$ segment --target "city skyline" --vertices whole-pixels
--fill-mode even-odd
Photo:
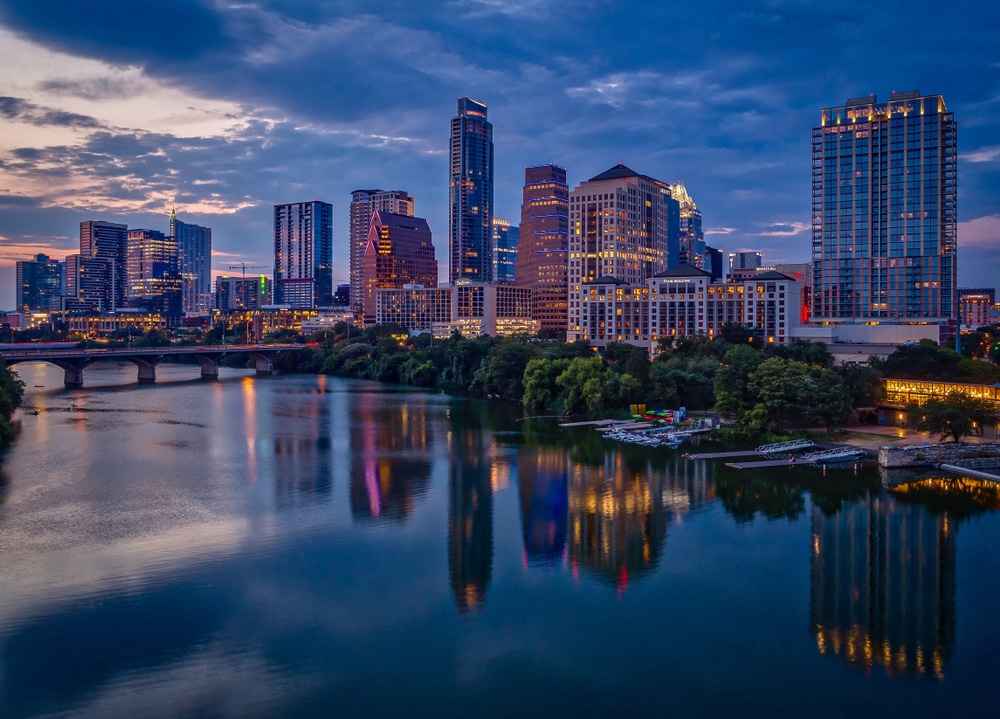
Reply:
[[[787,4],[742,7],[714,4],[696,9],[588,5],[585,13],[540,3],[469,0],[416,8],[391,3],[360,15],[288,2],[279,10],[257,2],[224,9],[191,2],[123,14],[111,3],[54,12],[45,4],[0,0],[0,114],[6,129],[0,142],[0,308],[14,308],[14,262],[41,253],[60,259],[74,252],[79,222],[93,219],[161,229],[172,204],[192,222],[214,228],[215,275],[234,263],[270,264],[270,208],[313,197],[335,204],[333,283],[348,281],[348,204],[356,187],[406,187],[418,200],[435,236],[444,237],[448,227],[448,120],[456,97],[472,96],[488,104],[497,153],[494,215],[517,218],[525,167],[551,162],[567,168],[570,188],[619,161],[667,182],[683,181],[703,214],[706,243],[725,250],[760,249],[768,264],[808,260],[810,227],[808,147],[822,109],[870,93],[915,89],[944,95],[959,124],[958,281],[962,287],[992,284],[1000,261],[991,258],[1000,242],[1000,147],[996,145],[1000,76],[992,40],[1000,26],[1000,10],[961,3],[944,18],[924,8],[879,7],[860,16],[844,3],[809,9]],[[866,50],[901,32],[916,51],[883,54],[875,65],[865,61]],[[141,39],[168,25],[176,36],[169,53]],[[460,41],[471,25],[488,26],[491,42],[479,46]],[[355,43],[374,32],[382,39],[384,64]],[[686,27],[683,45],[663,29]],[[439,266],[448,266],[443,241],[437,245]],[[304,92],[303,82],[323,90]]]

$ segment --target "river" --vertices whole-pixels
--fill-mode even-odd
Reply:
[[[517,408],[360,381],[301,375],[262,377],[224,368],[219,381],[203,381],[192,366],[160,364],[156,385],[136,385],[134,366],[107,363],[88,367],[84,389],[64,390],[61,370],[41,363],[16,366],[27,386],[20,435],[0,466],[0,717],[417,717],[804,716],[995,716],[1000,632],[1000,491],[988,482],[930,476],[890,493],[876,469],[786,467],[749,473],[684,458],[679,451],[617,446],[590,429],[562,430],[549,421],[517,422]]]

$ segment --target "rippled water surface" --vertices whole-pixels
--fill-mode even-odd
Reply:
[[[516,422],[517,409],[368,383],[313,376],[253,377],[232,369],[218,381],[201,381],[196,368],[161,364],[156,386],[138,386],[132,366],[101,364],[88,367],[83,390],[63,390],[61,370],[45,365],[17,366],[28,387],[19,439],[0,464],[0,717],[333,716],[717,716],[995,716],[1000,594],[1000,491],[988,482],[924,475],[880,477],[876,469],[784,467],[753,473],[683,458],[678,451],[615,446],[590,429],[562,430],[545,421]]]

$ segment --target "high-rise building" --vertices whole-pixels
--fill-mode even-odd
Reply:
[[[702,215],[693,199],[689,195],[683,182],[673,182],[671,186],[672,196],[678,201],[680,208],[679,249],[679,263],[688,264],[703,269],[707,269],[706,249],[702,224]]]
[[[16,261],[17,308],[18,312],[48,312],[50,308],[50,301],[64,293],[64,264],[58,261],[50,259],[47,255],[37,254],[34,260]]]
[[[401,190],[368,189],[352,191],[352,201],[350,206],[349,257],[350,304],[355,320],[361,321],[363,314],[363,295],[362,272],[363,258],[367,245],[371,219],[374,212],[381,211],[410,217],[414,216],[414,198],[406,192]]]
[[[436,287],[438,271],[430,228],[425,218],[411,217],[376,210],[372,215],[367,246],[363,260],[362,271],[364,319],[366,325],[376,324],[376,303],[375,290],[380,289],[400,288],[409,284],[419,284],[428,287]]]
[[[915,322],[940,324],[942,341],[954,336],[956,328],[957,226],[957,129],[953,113],[947,111],[942,95],[921,95],[918,91],[892,92],[888,102],[878,102],[874,95],[850,99],[842,106],[823,109],[820,126],[812,129],[812,254],[813,270],[812,319],[813,323]]]
[[[494,282],[501,284],[513,284],[515,280],[516,259],[519,245],[519,226],[511,226],[509,221],[498,218],[493,218],[493,232],[491,246]]]
[[[762,252],[754,250],[739,250],[728,254],[728,268],[730,272],[737,270],[755,270],[763,266]]]
[[[725,278],[724,269],[723,251],[720,249],[706,246],[706,256],[708,259],[705,269],[711,272],[713,280],[721,280]]]
[[[127,243],[126,272],[128,285],[126,291],[127,305],[171,316],[183,314],[183,282],[179,269],[179,257],[177,241],[159,231],[143,229],[128,230]]]
[[[636,172],[620,164],[578,185],[570,194],[570,221],[568,278],[569,298],[567,340],[574,341],[582,338],[581,328],[582,304],[586,302],[583,284],[610,277],[629,286],[641,286],[654,274],[679,264],[679,238],[680,210],[678,201],[672,197],[671,185]]]
[[[264,275],[256,277],[234,277],[222,276],[217,279],[215,285],[215,308],[221,311],[242,310],[258,310],[272,303],[272,280]]]
[[[521,213],[520,237],[516,268],[516,282],[519,286],[530,287],[534,292],[534,318],[539,320],[541,329],[565,333],[567,326],[567,280],[569,237],[569,190],[567,185],[565,168],[550,164],[526,168]]]
[[[306,202],[274,205],[274,231],[273,238],[274,260],[274,291],[276,304],[302,309],[331,305],[333,301],[332,270],[332,242],[333,204],[315,200]]]
[[[493,160],[494,156],[492,124],[487,121],[487,105],[464,96],[457,100],[457,115],[451,121],[450,161],[449,276],[452,282],[462,279],[490,282],[492,278],[492,256],[491,252],[494,186]]]
[[[107,286],[112,295],[99,301],[99,311],[113,311],[125,306],[127,282],[127,225],[100,221],[83,221],[80,226],[80,254],[85,257],[97,259],[111,263],[110,271],[113,275],[113,282]]]
[[[179,256],[179,267],[183,284],[183,313],[188,314],[206,314],[210,311],[212,298],[211,275],[212,233],[211,228],[185,223],[176,219],[176,213],[172,212],[170,218],[170,236],[177,244]]]
[[[112,312],[125,304],[115,304],[115,297],[119,294],[117,286],[117,269],[119,265],[114,260],[91,256],[85,253],[68,255],[65,261],[66,289],[62,306],[63,310],[76,313]]]

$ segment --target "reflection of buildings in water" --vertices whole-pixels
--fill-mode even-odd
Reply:
[[[352,516],[356,519],[402,521],[412,514],[417,499],[427,492],[430,482],[431,463],[427,461],[365,453],[351,457],[350,503]]]
[[[329,437],[301,436],[303,437],[277,437],[274,441],[275,490],[281,505],[293,505],[298,500],[306,502],[329,498],[332,486],[332,476],[329,457],[331,445]]]
[[[955,624],[955,529],[946,514],[934,516],[921,505],[900,503],[891,496],[872,496],[845,507],[835,515],[827,516],[814,506],[812,512],[811,621],[820,652],[840,655],[847,664],[869,669],[878,664],[889,674],[943,677],[943,665],[953,652]]]
[[[552,565],[561,560],[565,551],[568,514],[568,463],[565,449],[550,447],[524,447],[519,453],[517,465],[523,541],[526,562],[530,565]]]
[[[609,580],[621,589],[631,580],[654,569],[665,545],[667,516],[663,501],[662,475],[629,471],[624,465],[621,452],[607,454],[603,467],[575,465],[569,470],[568,504],[569,538],[569,555],[574,565],[590,571],[600,578]]]
[[[484,604],[492,571],[493,541],[493,504],[490,448],[486,446],[482,433],[453,427],[450,443],[451,460],[449,466],[449,577],[457,608],[463,613],[478,611]]]
[[[360,395],[350,430],[351,461],[350,478],[350,505],[354,519],[401,521],[412,514],[415,501],[429,489],[431,465],[425,454],[429,445],[426,407],[416,404],[388,405],[380,394]]]
[[[679,453],[675,453],[672,461],[662,479],[662,504],[667,510],[670,517],[678,519],[689,513],[711,506],[717,499],[714,477],[715,462],[711,462],[692,460],[682,457]]]

